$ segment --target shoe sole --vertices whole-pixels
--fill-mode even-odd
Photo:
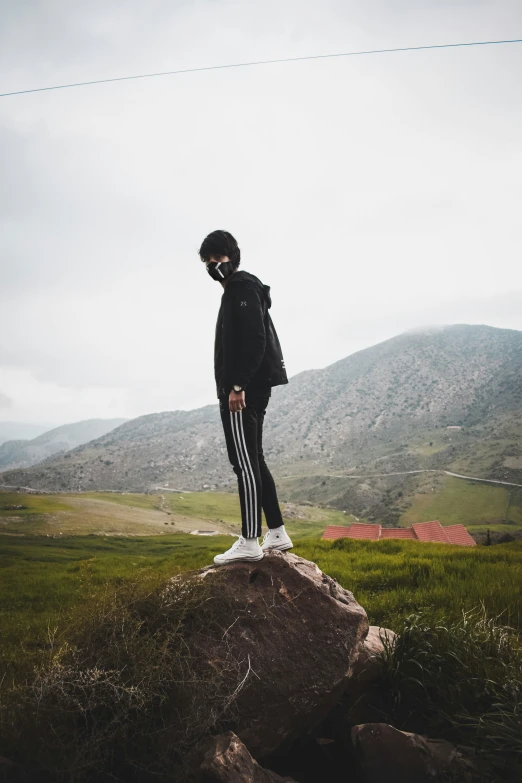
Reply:
[[[293,544],[291,543],[289,544],[285,544],[277,546],[278,545],[266,547],[265,546],[264,551],[276,550],[281,551],[282,551],[293,548]]]
[[[231,562],[244,561],[257,561],[263,558],[264,552],[262,554],[255,556],[250,557],[246,556],[232,558],[222,561],[216,561],[214,558],[214,563],[218,565],[223,565]]]

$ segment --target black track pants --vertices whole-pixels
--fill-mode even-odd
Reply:
[[[274,528],[284,524],[279,506],[274,480],[265,462],[262,443],[264,417],[271,393],[249,393],[248,388],[245,392],[245,408],[233,413],[229,409],[228,395],[219,398],[220,413],[223,425],[229,460],[237,477],[242,521],[242,536],[249,537],[261,536],[261,507],[265,514],[266,523],[269,528]]]

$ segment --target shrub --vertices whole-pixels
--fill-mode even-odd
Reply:
[[[217,733],[233,725],[235,695],[242,679],[239,662],[227,645],[226,630],[215,621],[207,581],[184,575],[169,584],[149,569],[142,569],[129,582],[94,591],[81,607],[63,619],[62,642],[57,633],[51,634],[48,649],[29,678],[0,691],[0,754],[48,773],[53,781],[104,781],[115,776],[126,781],[168,781],[185,779],[191,757],[209,733]],[[201,637],[214,640],[212,660],[203,660],[198,653]],[[219,601],[227,601],[224,591],[219,591]]]
[[[427,734],[432,737],[442,737],[466,747],[489,764],[494,771],[492,780],[519,781],[522,738],[520,730],[522,711],[522,647],[519,636],[513,628],[502,624],[499,617],[488,617],[482,606],[463,613],[460,620],[445,624],[434,624],[426,621],[421,614],[412,614],[406,620],[395,649],[387,648],[384,681],[380,684],[391,699],[391,721],[402,728]]]

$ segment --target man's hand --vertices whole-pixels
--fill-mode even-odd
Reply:
[[[229,395],[229,411],[236,412],[244,408],[246,404],[245,399],[245,391],[237,393],[233,389]]]

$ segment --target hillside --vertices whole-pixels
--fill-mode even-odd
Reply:
[[[129,493],[61,493],[54,495],[0,491],[0,534],[17,537],[38,535],[50,537],[82,535],[117,536],[156,535],[161,536],[200,529],[217,531],[224,535],[239,534],[241,526],[241,513],[237,494],[213,492],[139,494]],[[281,511],[286,524],[296,531],[298,537],[305,535],[321,536],[327,525],[349,524],[355,520],[339,511],[314,507],[308,504],[281,503]]]
[[[457,325],[402,334],[321,369],[302,372],[290,379],[289,385],[274,388],[265,424],[265,453],[287,500],[311,500],[394,522],[418,492],[435,491],[444,479],[433,474],[358,480],[355,476],[441,468],[485,478],[498,478],[522,484],[521,418],[522,398],[522,332],[482,326]],[[210,405],[196,410],[155,413],[126,422],[114,431],[30,469],[0,473],[0,484],[66,491],[115,489],[146,491],[157,486],[189,490],[235,488],[236,479],[228,463],[217,405]],[[390,513],[390,498],[402,498]]]
[[[30,440],[23,439],[6,441],[0,445],[0,470],[6,470],[29,467],[47,458],[99,438],[128,420],[121,418],[116,419],[91,419],[60,426],[45,432]]]
[[[34,438],[48,430],[50,427],[43,424],[11,421],[0,421],[0,445],[9,440],[26,440]]]

